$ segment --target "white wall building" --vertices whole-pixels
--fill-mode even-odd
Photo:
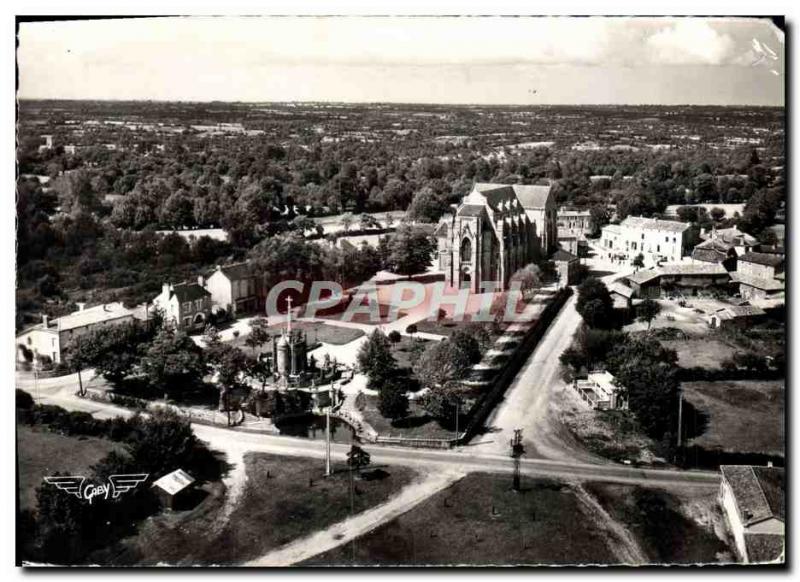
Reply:
[[[770,466],[724,465],[720,467],[722,477],[718,501],[725,514],[732,535],[734,539],[736,552],[744,563],[759,563],[783,561],[785,538],[785,502],[784,469]]]
[[[120,303],[109,303],[86,309],[82,304],[78,304],[80,309],[70,314],[50,321],[47,316],[43,315],[43,321],[17,335],[16,344],[24,347],[39,356],[45,356],[51,359],[54,364],[62,362],[64,349],[68,347],[70,341],[77,337],[104,326],[132,322],[134,318],[133,312],[125,307]],[[20,347],[18,351],[18,358],[23,358],[23,351]]]
[[[679,262],[687,250],[687,231],[690,225],[686,223],[641,217],[628,217],[621,224],[603,226],[600,244],[609,257],[619,256],[627,260],[631,260],[641,253],[644,257],[645,266],[654,265],[661,261]]]

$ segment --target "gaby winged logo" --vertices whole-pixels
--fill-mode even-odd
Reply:
[[[143,482],[148,478],[149,474],[122,474],[108,476],[108,482],[101,484],[87,483],[84,476],[53,476],[44,478],[45,482],[55,486],[59,489],[91,504],[95,498],[106,500],[111,498],[116,499],[122,494],[132,490],[139,484]]]

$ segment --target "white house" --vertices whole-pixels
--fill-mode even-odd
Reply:
[[[735,542],[735,548],[738,555],[744,563],[783,562],[785,553],[785,502],[784,469],[770,466],[724,465],[719,467],[722,476],[718,500],[723,510]]]
[[[234,317],[244,313],[251,313],[257,310],[258,298],[258,278],[246,262],[226,265],[217,265],[216,269],[213,274],[209,276],[206,282],[206,288],[211,295],[212,305],[225,309],[226,313]]]
[[[130,322],[134,320],[133,312],[125,307],[120,303],[112,303],[95,306],[87,309],[84,305],[79,303],[78,310],[68,315],[50,321],[47,315],[43,315],[41,323],[25,330],[16,336],[16,344],[42,357],[48,357],[54,363],[62,362],[63,350],[67,348],[71,340],[101,327]],[[18,348],[18,358],[24,358],[24,349]]]
[[[645,266],[653,265],[662,261],[679,262],[685,253],[687,245],[687,230],[691,226],[687,223],[641,217],[627,217],[623,222],[617,225],[612,224],[603,227],[600,244],[608,256],[620,256],[626,259],[633,259],[641,253],[644,257]]]

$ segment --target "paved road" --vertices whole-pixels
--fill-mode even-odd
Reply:
[[[521,470],[526,475],[581,481],[598,480],[628,483],[679,484],[713,488],[719,484],[719,474],[714,472],[642,469],[629,466],[540,459],[522,459]],[[224,453],[236,464],[232,471],[237,472],[243,469],[238,461],[247,452],[259,452],[324,459],[326,445],[323,441],[246,432],[193,423],[194,432],[213,449]],[[476,471],[513,472],[513,464],[507,455],[481,451],[479,447],[467,447],[456,450],[437,450],[374,446],[369,449],[374,463],[440,468],[447,471],[471,472]],[[130,416],[132,411],[112,404],[82,399],[75,396],[76,382],[73,376],[49,380],[43,387],[40,382],[39,399],[42,403],[56,404],[67,409],[88,412],[99,418],[111,418],[115,416]],[[335,460],[344,461],[350,445],[333,443],[332,454]],[[27,382],[20,383],[27,388]]]
[[[487,434],[472,441],[475,447],[497,454],[507,453],[514,429],[522,429],[524,442],[530,455],[548,459],[571,460],[587,463],[606,464],[611,462],[589,452],[578,443],[553,415],[552,404],[555,390],[565,385],[560,376],[560,364],[559,357],[570,345],[583,320],[575,309],[577,293],[567,301],[506,392],[506,396],[487,421]],[[619,272],[601,278],[607,283],[623,274]]]

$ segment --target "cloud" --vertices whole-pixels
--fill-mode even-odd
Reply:
[[[685,18],[659,30],[646,39],[646,48],[649,52],[649,58],[659,64],[674,65],[719,65],[728,63],[735,58],[735,43],[730,35],[718,32],[708,21],[697,18]]]

